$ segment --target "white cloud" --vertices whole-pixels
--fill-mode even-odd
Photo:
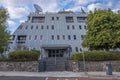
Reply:
[[[84,5],[89,3],[92,2],[97,1],[95,0],[76,0],[76,4],[79,4]]]
[[[7,21],[9,26],[10,27],[17,25],[16,24],[13,20],[9,20]]]
[[[11,6],[7,7],[11,20],[12,19],[18,19],[24,17],[24,15],[28,14],[29,10],[28,8],[24,7],[12,7]]]
[[[96,3],[94,4],[95,3],[88,5],[87,9],[88,9],[89,12],[90,10],[93,11],[94,11],[95,7],[97,9],[106,9],[110,7],[106,4],[107,5],[100,3]]]
[[[46,11],[53,12],[58,11],[58,7],[57,2],[56,0],[34,0],[32,6],[34,4],[38,4],[43,10],[45,13]]]
[[[25,20],[21,20],[18,22],[22,23],[26,21]]]

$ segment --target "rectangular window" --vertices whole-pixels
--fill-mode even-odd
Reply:
[[[49,26],[47,24],[47,29],[49,29]]]
[[[31,35],[29,35],[29,40],[31,40]]]
[[[42,24],[41,29],[44,29],[44,26]]]
[[[72,29],[75,29],[74,25],[72,25]]]
[[[68,31],[70,27],[69,26],[68,24],[67,27]]]
[[[79,29],[82,29],[81,25],[79,25]]]
[[[54,20],[54,17],[52,17],[52,20]]]
[[[26,26],[26,30],[28,28],[27,24]]]
[[[71,40],[71,38],[69,34],[68,36],[68,40]]]
[[[83,40],[84,39],[84,35],[81,35],[81,39]]]
[[[44,39],[43,38],[42,34],[41,36],[40,34],[40,40]]]
[[[38,29],[38,26],[36,26],[36,29]]]
[[[37,35],[35,35],[35,41],[37,39]]]
[[[65,35],[63,35],[63,40],[65,40]]]
[[[54,30],[54,25],[51,26],[52,30]]]
[[[57,20],[59,20],[59,17],[56,17]]]
[[[80,22],[85,22],[86,21],[86,17],[77,17],[77,21]]]
[[[57,34],[57,40],[61,39],[60,38],[59,34],[58,36]]]
[[[77,53],[78,51],[78,47],[75,47],[76,51]]]
[[[76,35],[73,35],[74,39],[75,41],[76,39]]]
[[[31,29],[33,29],[33,25],[32,24]]]
[[[54,35],[53,36],[52,34],[51,39],[54,40]]]
[[[45,22],[45,17],[43,16],[39,17],[32,17],[32,23],[41,23]]]
[[[84,29],[86,29],[86,25],[84,25]]]
[[[73,17],[72,16],[68,16],[67,18],[66,16],[66,22],[68,23],[71,22],[69,23],[74,22]]]

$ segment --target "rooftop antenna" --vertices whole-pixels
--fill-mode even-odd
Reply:
[[[36,13],[43,12],[42,8],[38,5],[36,4],[34,4],[35,11]]]
[[[83,9],[82,7],[81,9],[82,13],[86,14],[84,13],[86,13]]]

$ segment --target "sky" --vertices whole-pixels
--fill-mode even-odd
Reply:
[[[106,9],[110,8],[111,9],[115,12],[120,9],[120,0],[0,0],[0,8],[1,6],[6,8],[8,11],[9,15],[9,19],[7,20],[8,26],[8,30],[12,31],[10,32],[13,33],[20,24],[26,20],[28,15],[29,15],[30,12],[34,12],[35,10],[33,4],[38,4],[43,10],[43,12],[57,12],[64,9],[65,10],[71,10],[75,12],[81,12],[81,8],[82,8],[87,12],[91,11],[90,10],[94,11],[95,8]]]

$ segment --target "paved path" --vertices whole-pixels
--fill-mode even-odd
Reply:
[[[0,72],[0,76],[19,76],[32,77],[120,77],[120,72],[113,72],[113,75],[106,75],[106,72],[87,72],[87,74],[86,74],[83,72],[70,72],[66,71],[56,72],[58,71],[54,72],[16,72],[10,71],[12,72]]]
[[[86,74],[83,72],[69,72],[65,71],[57,72],[15,72],[11,71],[13,72],[0,72],[0,80],[120,80],[120,72],[113,72],[113,75],[106,75],[106,72],[87,72],[87,74]]]
[[[120,79],[113,78],[103,77],[76,77],[64,78],[52,77],[51,78],[47,78],[47,80],[120,80]]]
[[[106,77],[108,78],[104,77],[61,77],[63,78],[57,77],[51,77],[47,78],[41,77],[23,77],[11,76],[7,77],[9,76],[3,76],[5,77],[0,77],[0,80],[120,80],[120,79],[112,78],[110,78]]]

